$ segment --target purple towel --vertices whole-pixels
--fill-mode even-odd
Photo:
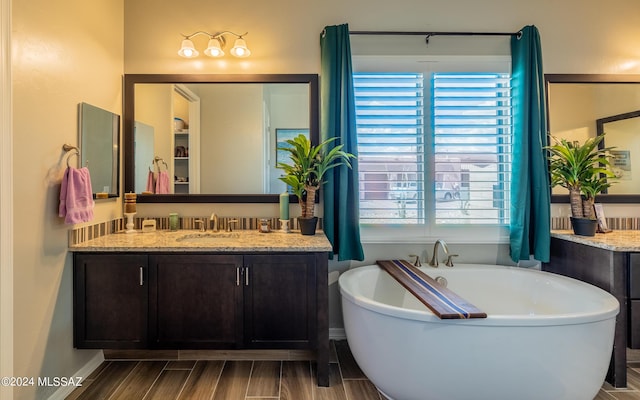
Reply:
[[[154,172],[150,171],[149,170],[148,177],[146,187],[146,191],[153,193],[155,193],[155,185],[156,179],[154,176]]]
[[[59,217],[65,217],[65,224],[72,224],[91,221],[93,218],[93,213],[94,203],[90,176],[88,168],[84,167],[79,169],[71,167],[67,167],[62,182],[60,194]]]
[[[156,188],[155,193],[158,194],[168,194],[171,192],[169,191],[170,187],[169,176],[167,171],[159,171],[156,183]]]

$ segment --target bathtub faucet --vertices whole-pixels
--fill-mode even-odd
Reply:
[[[433,255],[429,265],[436,268],[439,266],[438,247],[440,246],[447,257],[446,262],[445,260],[445,265],[449,267],[453,267],[454,266],[452,258],[458,256],[457,254],[450,254],[448,247],[445,241],[439,239],[434,243]]]

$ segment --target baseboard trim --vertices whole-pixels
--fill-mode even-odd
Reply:
[[[348,337],[346,337],[346,332],[344,328],[330,328],[329,331],[329,338],[332,340],[344,340]]]
[[[104,355],[102,351],[100,351],[72,376],[75,377],[82,377],[83,381],[104,362]],[[63,400],[74,391],[78,387],[72,386],[62,386],[47,399],[49,400]],[[80,383],[84,385],[84,381]]]

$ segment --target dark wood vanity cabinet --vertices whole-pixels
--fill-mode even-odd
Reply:
[[[629,295],[628,290],[628,266],[629,254],[626,252],[609,250],[563,238],[551,237],[550,262],[543,264],[543,271],[556,273],[586,282],[609,292],[619,301],[620,311],[616,318],[616,324],[612,356],[606,380],[615,387],[627,387],[627,377],[626,352],[628,344],[627,340]]]
[[[319,330],[319,325],[327,325],[327,304],[319,305],[318,296],[327,298],[318,288],[323,275],[326,281],[326,255],[316,253],[272,254],[192,254],[74,253],[74,345],[79,348],[235,349],[248,348],[308,349],[317,347],[320,336],[328,338],[328,327]]]
[[[125,349],[146,348],[148,344],[148,293],[149,289],[147,256],[131,254],[91,254],[75,253],[74,258],[74,343],[76,348],[104,348]]]

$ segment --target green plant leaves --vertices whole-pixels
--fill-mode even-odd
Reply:
[[[292,188],[293,193],[297,195],[301,200],[305,192],[305,186],[318,187],[324,183],[323,178],[326,172],[333,168],[341,165],[345,165],[351,169],[350,158],[355,158],[355,155],[345,152],[342,144],[336,146],[326,151],[327,146],[338,138],[330,138],[322,142],[316,146],[312,146],[310,140],[304,135],[300,134],[296,138],[285,140],[289,147],[279,147],[278,150],[283,150],[288,152],[291,159],[291,164],[281,162],[277,163],[276,168],[282,169],[286,175],[278,178]]]
[[[604,134],[588,139],[582,144],[576,141],[571,142],[566,140],[554,138],[555,144],[545,148],[549,151],[551,186],[562,186],[570,191],[573,217],[581,217],[574,209],[575,203],[580,201],[580,193],[586,200],[592,200],[599,193],[614,183],[611,179],[615,176],[610,169],[610,160],[611,156],[609,152],[614,147],[598,148],[604,138]]]

